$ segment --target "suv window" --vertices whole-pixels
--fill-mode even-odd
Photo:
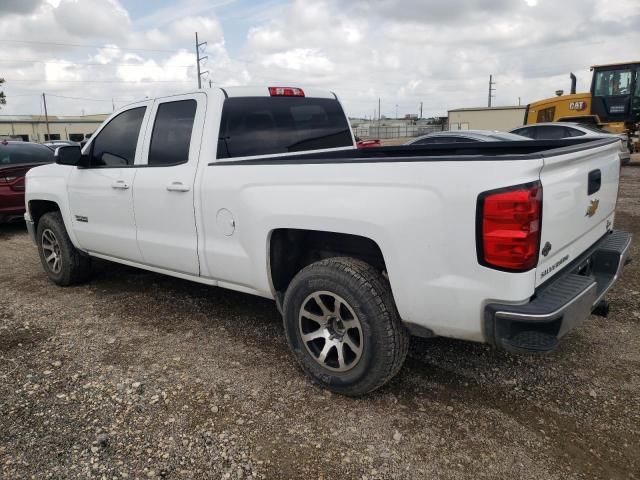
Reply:
[[[334,99],[297,97],[242,97],[226,99],[224,103],[218,145],[218,158],[225,158],[286,153],[321,149],[354,146],[346,117],[338,101]]]
[[[146,107],[138,107],[122,112],[111,120],[100,132],[92,143],[90,163],[91,166],[122,166],[131,165],[134,163],[137,144],[142,121],[145,115]]]
[[[569,127],[565,127],[565,132],[567,137],[577,137],[586,135],[586,133],[580,130],[573,128]]]
[[[27,143],[0,143],[0,165],[30,164],[35,163],[50,163],[54,161],[54,151],[49,147],[42,145]]]
[[[565,128],[561,126],[539,126],[534,129],[535,134],[535,138],[541,140],[558,139],[562,139],[568,136],[565,131]]]
[[[148,165],[175,165],[188,162],[189,156],[189,149],[197,104],[196,100],[184,100],[182,101],[168,102],[160,104],[157,111],[150,144],[148,161]]]
[[[529,138],[535,138],[535,134],[532,128],[528,127],[517,129],[511,131],[511,133]]]

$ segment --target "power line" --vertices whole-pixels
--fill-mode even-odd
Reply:
[[[141,83],[190,83],[190,81],[184,80],[129,80],[131,81],[123,80],[57,80],[35,79],[6,79],[6,82],[24,82],[35,83],[39,82],[52,83],[78,83],[82,84],[87,83],[134,83],[134,84]]]
[[[120,102],[129,101],[135,101],[135,99],[119,99],[115,98],[103,99],[94,98],[80,97],[75,97],[67,96],[52,94],[49,93],[48,96],[51,97],[61,98],[65,99],[82,100],[92,101],[109,102],[116,101]]]
[[[35,41],[27,40],[20,40],[0,39],[0,42],[17,43],[33,44],[46,45],[65,46],[83,48],[110,49],[117,50],[140,51],[144,51],[166,53],[183,53],[186,49],[173,50],[163,49],[136,48],[130,47],[122,47],[107,45],[98,45],[80,44],[56,42]]]
[[[68,65],[91,66],[117,66],[140,67],[148,67],[148,65],[139,63],[135,64],[131,63],[93,63],[73,62],[64,60],[56,61],[28,60],[26,59],[24,60],[0,60],[0,63],[29,63],[52,64]],[[160,66],[164,67],[189,68],[193,67],[193,65],[183,65],[165,64]]]

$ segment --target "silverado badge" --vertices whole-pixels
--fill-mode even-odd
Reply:
[[[587,208],[585,216],[592,217],[594,216],[599,206],[599,199],[594,199],[596,200],[591,200],[589,207]]]

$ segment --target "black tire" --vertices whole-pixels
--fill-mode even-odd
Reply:
[[[60,212],[50,212],[43,215],[38,222],[36,237],[38,250],[42,265],[50,280],[61,286],[67,286],[83,282],[89,278],[91,271],[91,262],[90,257],[74,247],[68,235]],[[47,257],[51,255],[52,242],[47,240],[53,238],[57,244],[55,252],[59,262],[55,267],[47,261]]]
[[[408,350],[409,334],[399,318],[388,281],[380,272],[365,262],[351,258],[335,257],[316,262],[303,269],[294,277],[287,290],[284,301],[284,324],[287,341],[301,367],[312,380],[331,391],[348,396],[364,395],[380,387],[396,375],[403,365]],[[307,313],[313,305],[319,305],[314,296],[319,292],[326,292],[323,303],[330,302],[332,294],[349,305],[342,308],[346,318],[355,317],[361,327],[355,331],[360,353],[345,347],[336,347],[333,365],[329,365],[334,349],[324,355],[325,364],[320,364],[318,351],[326,346],[327,338],[320,337],[311,341],[303,341],[304,323],[310,321],[301,313],[304,306]],[[332,371],[346,363],[348,355],[358,358],[347,371]],[[321,330],[327,333],[327,328],[318,323],[318,328],[312,327],[313,335]],[[338,348],[342,348],[342,364],[338,364]],[[324,307],[319,317],[324,317]],[[331,332],[331,338],[338,338]],[[346,320],[353,325],[353,320]]]

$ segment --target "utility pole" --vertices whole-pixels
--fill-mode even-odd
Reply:
[[[490,75],[489,79],[489,83],[488,102],[489,109],[492,105],[492,99],[496,96],[492,94],[495,90],[496,89],[492,87],[497,83],[493,81],[493,77],[494,76]]]
[[[201,78],[203,74],[208,73],[208,71],[201,72],[201,61],[207,59],[209,56],[200,56],[200,48],[208,44],[206,41],[201,43],[199,41],[197,32],[195,32],[196,46],[197,65],[198,85],[198,89],[202,88]]]
[[[45,117],[46,127],[47,131],[48,141],[51,141],[51,136],[50,132],[48,116],[47,109],[45,93],[43,91],[42,95],[44,107]]]
[[[378,120],[379,124],[381,120],[381,109],[380,111],[381,101],[379,96],[378,103]]]
[[[521,97],[518,97],[518,106],[521,106]]]
[[[396,104],[395,107],[396,107],[396,111],[395,114],[396,112],[395,118],[398,119],[398,104]]]
[[[423,111],[423,103],[421,100],[420,105],[420,113],[419,118],[422,119]]]

